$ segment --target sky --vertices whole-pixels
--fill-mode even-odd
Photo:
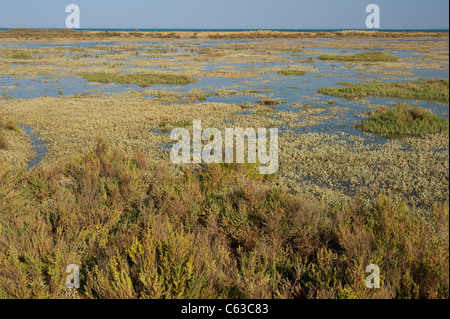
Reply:
[[[449,29],[449,0],[293,0],[135,0],[0,0],[0,28],[65,28],[65,20],[68,15],[65,11],[67,4],[77,4],[80,8],[80,28],[130,28],[143,29],[147,28],[178,29],[304,29],[366,29],[365,20],[369,14],[364,11],[368,4],[376,4],[380,7],[381,29]]]

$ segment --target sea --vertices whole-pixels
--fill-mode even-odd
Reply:
[[[123,28],[80,28],[75,30],[86,31],[108,31],[112,32],[117,31],[125,31],[130,32],[134,31],[147,32],[211,32],[234,32],[257,31],[268,31],[291,32],[328,32],[351,31],[375,31],[373,30],[384,32],[430,32],[428,33],[441,32],[448,33],[450,29],[182,29],[184,28],[177,29],[163,29],[159,28],[149,29]],[[32,29],[48,29],[57,30],[62,28],[29,28]],[[14,28],[0,28],[0,31],[3,31],[12,29]]]

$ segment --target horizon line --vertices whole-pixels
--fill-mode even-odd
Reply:
[[[314,31],[327,30],[340,31],[338,30],[347,31],[412,31],[439,30],[450,31],[448,27],[446,28],[381,28],[377,29],[357,28],[173,28],[175,27],[167,28],[160,27],[158,28],[148,28],[126,27],[95,27],[79,28],[53,27],[0,27],[0,30],[23,29],[34,29],[41,30],[45,29],[60,30],[78,30],[82,31],[87,30],[136,30],[140,31],[149,30],[177,30],[181,31],[186,30],[212,30],[221,31],[232,30],[230,31],[237,30],[266,31],[277,30],[306,31]]]

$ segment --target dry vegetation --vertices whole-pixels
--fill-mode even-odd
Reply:
[[[31,143],[29,139],[21,129],[16,124],[12,119],[6,120],[0,113],[0,160],[3,160],[11,169],[19,169],[25,167],[28,160],[33,154]]]
[[[81,158],[16,175],[0,165],[0,207],[1,213],[0,296],[19,298],[66,298],[68,293],[63,287],[66,274],[62,271],[67,264],[79,264],[82,270],[82,288],[76,297],[87,298],[436,298],[448,298],[448,207],[436,206],[427,218],[413,215],[404,203],[397,203],[384,196],[369,205],[355,199],[354,203],[334,209],[289,193],[282,187],[277,187],[255,175],[251,166],[210,165],[191,170],[186,167],[178,177],[170,174],[170,170],[140,154],[129,155],[117,149],[110,149],[101,141],[94,150]],[[368,263],[376,263],[383,269],[382,288],[378,290],[366,290],[364,269]]]
[[[153,84],[161,84],[184,85],[192,83],[196,83],[198,80],[185,76],[181,75],[171,74],[131,74],[109,73],[86,73],[82,76],[90,82],[107,83],[135,84],[137,84],[141,87],[145,87],[149,86]]]

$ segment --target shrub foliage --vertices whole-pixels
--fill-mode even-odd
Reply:
[[[81,158],[51,166],[42,166],[26,172],[14,173],[1,164],[0,172],[0,296],[10,298],[54,298],[67,297],[68,291],[64,286],[66,265],[77,264],[81,270],[81,287],[74,297],[83,298],[377,298],[449,298],[448,263],[448,206],[438,206],[425,217],[412,215],[406,206],[381,195],[376,202],[369,204],[357,199],[352,204],[332,208],[325,204],[291,194],[285,189],[253,173],[255,167],[250,165],[207,165],[196,168],[185,168],[176,173],[164,164],[152,162],[143,154],[129,154],[117,149],[109,149],[104,142],[99,142],[94,150]],[[381,267],[382,289],[370,290],[365,287],[366,266],[373,263]]]

